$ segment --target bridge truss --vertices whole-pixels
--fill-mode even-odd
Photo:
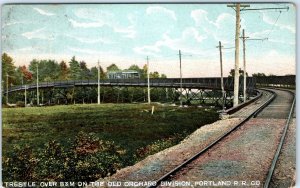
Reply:
[[[151,95],[151,102],[170,102],[177,103],[181,98],[185,104],[209,105],[216,106],[222,106],[223,100],[226,107],[230,107],[232,103],[233,78],[224,78],[224,88],[226,92],[226,96],[224,99],[221,90],[221,78],[182,78],[182,91],[181,89],[180,78],[157,78],[155,79],[150,79]],[[40,100],[43,104],[59,104],[82,103],[96,103],[97,89],[98,80],[69,80],[65,81],[43,82],[38,84]],[[118,103],[125,102],[131,103],[134,102],[146,102],[147,98],[147,79],[103,79],[100,84],[101,86],[101,102],[114,102]],[[25,89],[26,91],[27,99],[26,103],[35,103],[37,94],[37,84],[29,84],[27,85],[13,86],[4,91],[4,95],[8,95],[10,99],[10,103],[14,103],[18,101],[24,101]],[[256,83],[256,79],[248,76],[247,81],[247,88],[248,96],[253,96]],[[243,90],[239,90],[241,94],[240,99],[242,99]],[[240,82],[240,88],[243,88],[243,82]]]

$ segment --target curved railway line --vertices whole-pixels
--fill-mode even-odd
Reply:
[[[295,103],[295,97],[294,93],[286,90],[264,89],[265,96],[268,96],[268,98],[264,103],[259,106],[259,108],[246,117],[237,125],[228,131],[206,147],[173,169],[156,180],[156,186],[148,186],[151,187],[159,187],[160,183],[164,181],[171,181],[175,179],[181,179],[180,177],[184,176],[188,174],[187,172],[194,168],[198,168],[198,170],[202,168],[197,165],[197,161],[204,155],[208,155],[208,161],[213,152],[218,153],[218,149],[224,146],[216,147],[224,142],[228,142],[229,138],[227,137],[234,137],[237,131],[243,131],[242,128],[245,123],[250,124],[251,121],[255,123],[255,119],[262,119],[258,123],[263,124],[270,119],[278,119],[278,122],[284,122],[284,127],[280,125],[278,126],[283,128],[281,132],[279,144],[276,146],[276,151],[274,157],[271,157],[272,159],[271,165],[269,165],[269,170],[264,174],[267,174],[265,179],[263,180],[264,188],[269,187],[270,182],[280,153],[290,121],[294,109]],[[275,127],[271,128],[271,130],[277,128]],[[285,122],[281,121],[285,118]],[[270,95],[265,93],[272,93]]]

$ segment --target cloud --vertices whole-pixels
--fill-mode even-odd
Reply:
[[[97,9],[92,9],[82,8],[77,10],[73,12],[78,18],[83,19],[91,20],[93,22],[81,22],[81,23],[72,19],[69,19],[73,27],[89,28],[93,28],[106,26],[112,28],[115,33],[121,33],[123,37],[128,38],[135,38],[136,34],[136,32],[134,24],[135,24],[134,20],[135,18],[133,14],[129,14],[127,17],[128,21],[129,21],[130,25],[126,26],[121,25],[119,22],[112,13],[105,11],[104,11]]]
[[[250,33],[247,35],[251,38],[266,38],[271,31],[272,30],[266,29],[268,30],[265,30],[257,32]]]
[[[114,15],[110,12],[101,10],[102,9],[94,8],[79,8],[74,11],[74,14],[79,18],[81,18],[95,21],[100,22],[106,22],[106,20],[110,20],[113,19]]]
[[[284,29],[288,30],[292,33],[295,33],[296,32],[295,28],[296,27],[291,25],[280,23],[278,19],[277,22],[276,21],[276,20],[271,18],[265,13],[263,13],[263,21],[268,24],[270,25],[274,25],[275,24],[275,26],[281,28],[279,29]],[[277,18],[280,19],[280,18],[281,17]],[[274,23],[276,22],[276,24]]]
[[[206,39],[206,36],[200,35],[200,33],[196,29],[192,27],[187,27],[189,28],[185,28],[181,35],[181,37],[177,38],[171,38],[168,34],[167,32],[163,34],[162,39],[156,42],[152,45],[147,45],[140,47],[134,47],[133,50],[134,52],[145,55],[146,54],[150,55],[154,55],[157,53],[161,52],[161,48],[163,47],[167,47],[167,48],[172,50],[176,50],[176,51],[180,49],[185,52],[194,54],[198,54],[201,53],[198,47],[203,40]],[[197,45],[197,47],[194,46]]]
[[[136,34],[136,30],[135,30],[134,26],[123,27],[115,26],[114,25],[113,30],[117,33],[121,33],[125,34],[123,36],[127,38],[133,38],[131,39],[135,38]]]
[[[110,44],[113,42],[109,40],[108,39],[100,38],[99,37],[96,39],[94,39],[90,37],[80,37],[67,34],[66,36],[74,39],[80,42],[89,44],[102,43],[106,44]]]
[[[289,42],[285,40],[280,40],[272,39],[268,39],[268,41],[276,43],[286,44],[295,46],[296,42],[295,44],[295,41],[293,42]]]
[[[36,50],[32,47],[26,47],[18,49],[15,50],[21,53],[35,52],[34,51]]]
[[[263,55],[255,57],[249,58],[247,68],[250,74],[259,72],[263,72],[268,75],[269,74],[282,75],[291,74],[295,74],[296,61],[295,56],[291,56],[286,54],[281,53],[275,49],[271,49],[268,51],[266,51]]]
[[[44,32],[46,27],[44,27],[30,32],[26,32],[21,34],[22,36],[30,40],[33,39],[37,39],[50,40],[54,40],[54,36],[50,34],[48,34]]]
[[[215,21],[210,20],[208,17],[208,12],[202,9],[198,9],[191,11],[190,17],[194,20],[194,21],[197,28],[198,29],[204,32],[208,35],[213,37],[216,41],[222,41],[223,44],[227,44],[230,45],[233,43],[234,39],[233,40],[234,35],[234,31],[233,27],[235,26],[235,17],[232,15],[228,13],[222,13],[217,17]],[[245,28],[244,20],[242,18],[242,22],[241,25]]]
[[[41,9],[37,8],[32,8],[39,13],[39,14],[47,16],[53,16],[56,14],[48,12],[47,12]]]
[[[93,28],[102,27],[104,24],[101,22],[78,22],[72,19],[68,19],[69,22],[71,22],[72,26],[76,28],[76,27],[83,28]]]
[[[200,9],[195,10],[191,11],[191,16],[192,18],[195,22],[196,26],[200,26],[205,23],[208,23],[212,25],[215,25],[215,23],[209,20],[207,16],[208,14],[208,12],[204,10]]]
[[[177,19],[177,18],[174,11],[170,10],[160,6],[151,6],[147,8],[146,13],[147,15],[154,14],[162,13],[166,14],[172,18],[172,19],[176,21]]]
[[[69,46],[66,48],[71,51],[80,53],[86,55],[102,56],[106,56],[113,55],[117,54],[119,52],[113,51],[114,52],[110,51],[105,51],[97,50],[86,48],[76,48]]]
[[[20,24],[29,24],[34,22],[17,21],[8,22],[11,20],[8,21],[3,23],[2,28],[9,26]]]

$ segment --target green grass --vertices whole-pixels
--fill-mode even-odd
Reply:
[[[113,104],[89,105],[75,105],[43,107],[17,108],[4,108],[2,112],[3,116],[3,135],[2,139],[3,143],[3,156],[12,151],[14,145],[26,146],[26,144],[37,150],[41,148],[51,140],[56,140],[64,145],[71,143],[67,140],[74,140],[75,136],[81,131],[88,133],[95,133],[100,139],[112,141],[126,150],[126,158],[130,159],[134,156],[138,149],[150,145],[159,140],[167,139],[172,137],[176,134],[188,134],[205,124],[210,123],[218,119],[218,114],[212,109],[203,109],[194,107],[188,108],[182,108],[158,105],[155,105],[155,112],[151,116],[151,106],[144,104]]]

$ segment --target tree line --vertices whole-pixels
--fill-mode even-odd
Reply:
[[[28,84],[36,82],[37,78],[37,68],[38,70],[38,77],[40,82],[47,82],[61,80],[94,80],[98,79],[98,68],[95,66],[88,68],[86,61],[78,61],[74,55],[68,62],[62,61],[60,63],[54,60],[38,60],[34,59],[30,62],[28,66],[24,65],[16,67],[14,64],[13,58],[6,53],[2,53],[2,78],[3,86],[7,84],[7,82],[9,86],[15,85]],[[124,71],[115,64],[110,64],[106,69],[106,73],[100,65],[100,79],[107,79],[107,73],[114,71]],[[141,68],[137,65],[134,64],[124,70],[133,70],[139,72],[140,78],[144,79],[147,78],[147,65],[145,65]],[[166,78],[166,74],[161,74],[156,71],[154,72],[150,72],[150,78]]]
[[[38,78],[39,82],[45,82],[71,80],[98,80],[98,67],[94,66],[95,67],[88,68],[86,61],[78,61],[74,55],[68,62],[62,61],[59,63],[54,60],[38,60],[34,59],[30,61],[29,65],[15,66],[13,58],[6,53],[2,53],[2,87],[5,91],[7,86],[9,87],[17,85],[28,84],[35,84]],[[42,104],[64,104],[87,103],[93,103],[97,102],[97,87],[88,87],[84,88],[80,87],[72,88],[61,88],[42,90],[41,89],[39,97]],[[141,102],[146,100],[146,95],[145,88],[128,88],[124,89],[120,88],[103,88],[101,91],[101,101],[106,102]],[[139,72],[140,78],[145,80],[147,77],[147,65],[145,65],[141,68],[137,65],[134,64],[124,70],[120,69],[116,64],[111,64],[106,68],[106,72],[100,65],[100,80],[107,79],[107,73],[110,72],[133,70]],[[2,95],[2,100],[3,104],[15,103],[19,106],[25,106],[24,92],[13,92],[7,96],[6,94]],[[36,90],[31,90],[27,92],[27,104],[37,104],[37,95]],[[164,89],[157,89],[152,92],[151,99],[160,101],[164,93]],[[150,72],[149,78],[166,78],[166,75],[155,72]]]

